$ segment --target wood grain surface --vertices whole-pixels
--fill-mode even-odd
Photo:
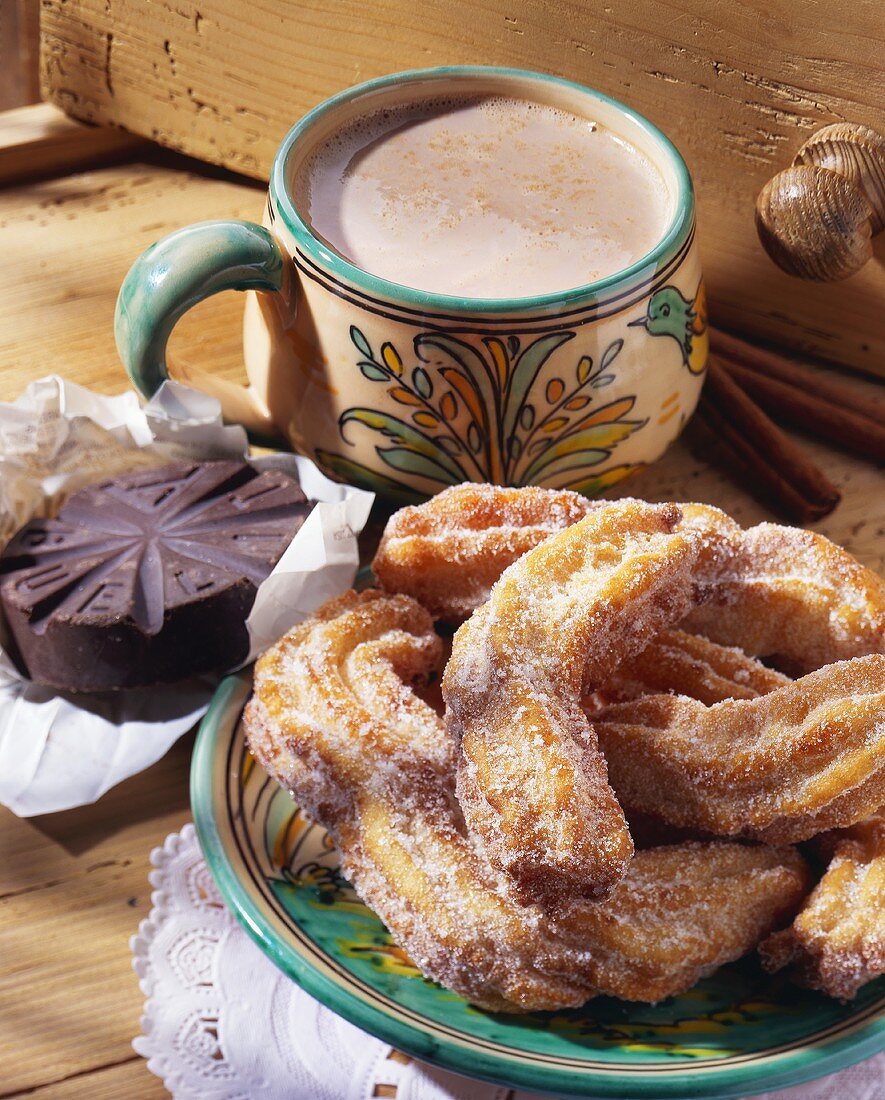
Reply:
[[[139,253],[168,231],[192,221],[221,217],[259,218],[263,204],[263,190],[253,185],[204,178],[189,171],[141,161],[0,191],[0,227],[6,256],[0,270],[0,358],[4,365],[1,384],[7,398],[19,392],[29,379],[56,372],[88,386],[114,393],[126,387],[127,379],[113,343],[113,317],[117,291],[127,270]],[[211,361],[221,375],[243,381],[240,323],[241,300],[233,291],[207,300],[186,316],[176,330],[170,350],[172,357],[205,364]]]
[[[52,1097],[150,1097],[167,1095],[130,1046],[138,1031],[142,1000],[130,959],[128,938],[150,911],[149,851],[189,820],[188,767],[192,738],[187,736],[150,770],[121,784],[93,806],[33,819],[20,819],[0,809],[0,1002],[3,1006],[0,1039],[0,1097],[21,1096],[41,1088]]]
[[[612,5],[580,0],[388,0],[254,0],[165,0],[147,5],[135,0],[43,0],[42,84],[45,95],[76,117],[118,124],[204,159],[264,178],[281,137],[303,112],[336,91],[370,77],[404,69],[459,62],[513,65],[568,76],[629,102],[672,136],[689,162],[698,190],[700,238],[714,324],[775,340],[880,375],[885,374],[885,241],[877,243],[877,257],[844,283],[819,285],[785,276],[765,255],[754,229],[754,202],[763,183],[789,163],[803,140],[827,122],[848,121],[881,127],[885,100],[881,62],[885,29],[880,0],[839,0],[810,6],[798,0],[624,0]]]
[[[192,740],[188,735],[158,764],[108,793],[94,806],[25,821],[0,808],[0,1098],[154,1098],[167,1094],[129,1045],[139,1026],[142,998],[131,966],[127,941],[150,910],[148,853],[189,818],[187,776]],[[258,216],[262,193],[243,182],[199,176],[189,165],[140,163],[91,171],[28,186],[0,190],[0,220],[5,257],[0,269],[0,400],[13,400],[29,381],[53,371],[104,392],[120,392],[127,384],[114,349],[111,323],[117,287],[135,255],[158,236],[187,221],[214,216]],[[804,441],[846,495],[842,506],[818,527],[880,571],[885,564],[885,496],[879,470],[812,441]],[[745,523],[770,516],[683,442],[624,490],[653,499],[697,499],[724,506]],[[175,347],[181,357],[214,367],[232,380],[240,377],[241,302],[231,293],[204,304],[175,330]],[[875,386],[859,380],[853,384],[873,403],[881,399]]]
[[[187,736],[159,763],[110,792],[95,806],[23,821],[0,807],[0,1096],[125,1100],[169,1095],[132,1049],[143,1002],[130,961],[128,940],[150,909],[149,851],[189,819],[188,769],[193,736]],[[128,384],[114,347],[112,321],[117,288],[138,252],[179,224],[212,216],[257,217],[262,207],[262,190],[247,182],[197,176],[186,162],[157,164],[144,161],[0,190],[0,235],[5,247],[0,273],[0,400],[14,400],[30,381],[54,372],[105,393],[121,392]],[[177,327],[173,348],[185,361],[214,362],[225,377],[241,379],[241,301],[232,292],[203,304]],[[0,114],[0,145],[8,131]]]
[[[39,99],[39,78],[38,67],[39,45],[39,0],[1,0],[0,5],[0,112],[35,102]]]
[[[148,144],[146,140],[122,130],[84,124],[66,115],[51,104],[45,103],[3,112],[0,128],[0,185],[23,182],[47,175],[58,176],[65,172],[122,159],[131,160],[137,149]]]

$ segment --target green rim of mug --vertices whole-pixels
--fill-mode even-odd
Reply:
[[[650,268],[658,269],[687,238],[691,231],[694,217],[694,190],[688,169],[678,150],[662,131],[633,109],[613,98],[579,83],[548,74],[513,68],[489,66],[445,66],[395,73],[356,85],[328,99],[306,114],[288,133],[281,143],[273,163],[269,186],[271,202],[300,247],[334,276],[342,278],[360,290],[405,304],[437,310],[464,310],[502,313],[561,308],[596,298],[613,287],[626,283]],[[289,158],[295,145],[322,118],[354,99],[390,86],[446,78],[458,79],[479,76],[499,76],[503,82],[528,80],[551,84],[580,93],[616,109],[644,131],[670,161],[677,181],[676,207],[667,231],[652,250],[628,267],[602,279],[563,291],[529,297],[509,298],[468,298],[419,290],[373,275],[349,262],[316,237],[298,211],[288,191],[287,182]]]

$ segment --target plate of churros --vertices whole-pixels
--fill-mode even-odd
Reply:
[[[478,1078],[564,1097],[739,1097],[820,1077],[885,1047],[885,582],[819,534],[767,523],[746,530],[711,505],[588,500],[568,491],[464,485],[392,515],[373,563],[374,586],[333,598],[219,690],[200,730],[192,771],[192,804],[201,845],[219,888],[248,931],[277,965],[330,1009],[409,1054]]]

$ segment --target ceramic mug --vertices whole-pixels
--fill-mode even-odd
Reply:
[[[249,388],[214,384],[227,418],[241,422],[260,435],[282,437],[331,476],[400,500],[426,496],[464,480],[569,487],[593,496],[659,457],[694,409],[702,383],[708,344],[690,175],[678,151],[658,129],[626,106],[583,86],[550,75],[486,67],[450,67],[391,75],[349,89],[313,109],[285,136],[273,164],[263,226],[243,221],[205,222],[177,231],[146,250],[128,273],[118,298],[115,327],[119,352],[137,388],[149,397],[167,376],[165,344],[175,323],[191,305],[223,289],[248,290],[243,339]],[[499,95],[533,100],[591,116],[634,145],[655,163],[675,199],[671,221],[654,250],[624,270],[590,284],[558,293],[507,299],[462,298],[417,290],[374,276],[353,265],[314,235],[289,186],[297,167],[344,124],[371,111],[443,95]]]

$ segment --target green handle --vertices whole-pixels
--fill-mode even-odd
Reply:
[[[115,339],[120,356],[134,385],[146,397],[150,398],[168,377],[166,358],[167,341],[176,323],[187,310],[207,297],[226,290],[259,290],[279,292],[283,286],[285,259],[273,237],[261,226],[248,221],[225,220],[198,223],[172,233],[148,248],[135,262],[124,279],[117,300],[115,316]]]

